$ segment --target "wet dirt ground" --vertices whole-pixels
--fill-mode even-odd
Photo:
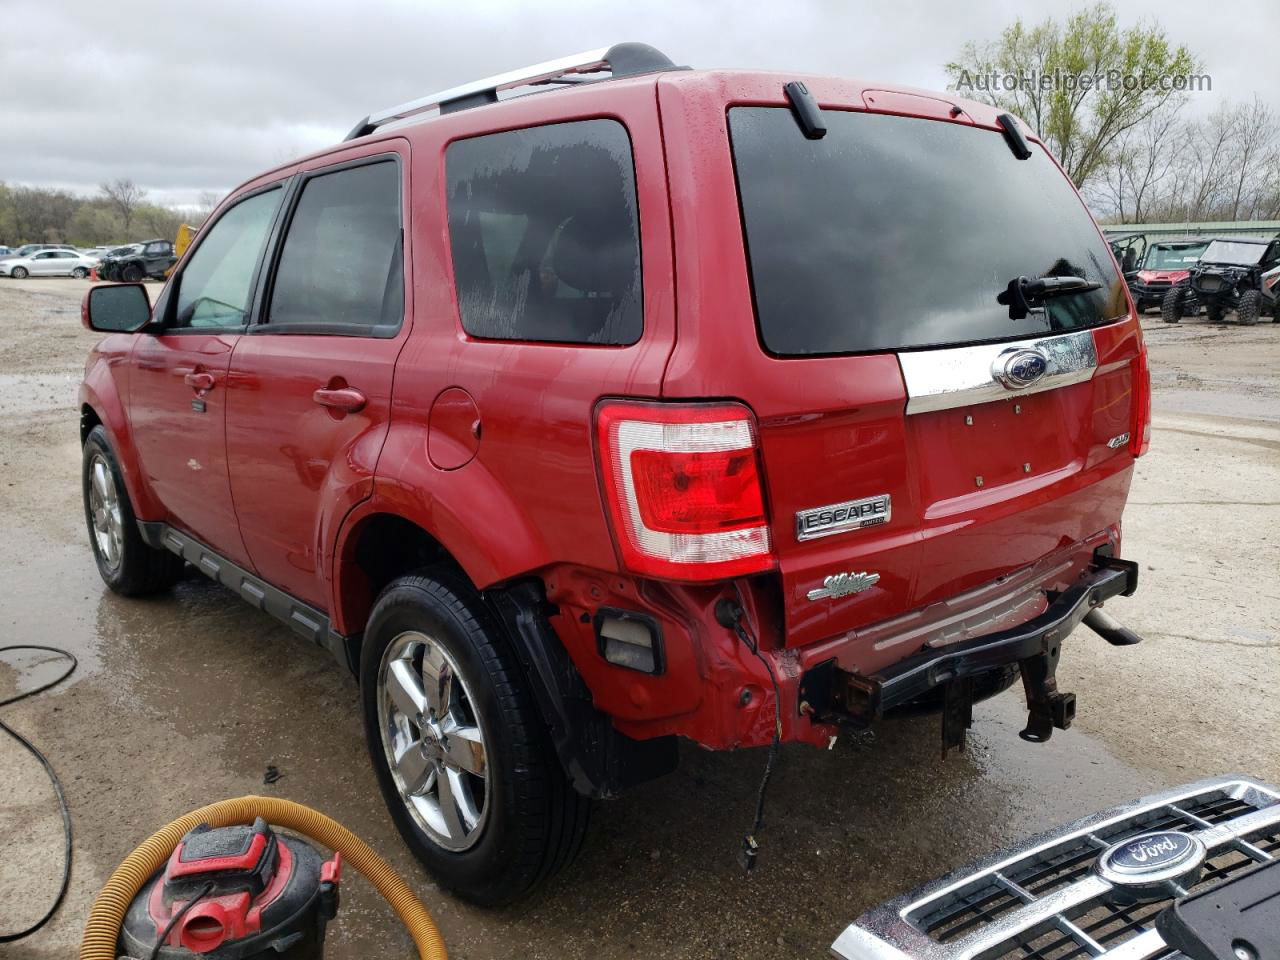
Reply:
[[[1080,697],[1078,724],[1039,747],[1016,738],[1024,715],[1016,692],[978,706],[968,754],[940,761],[936,722],[925,719],[886,724],[873,735],[841,740],[831,752],[785,748],[772,788],[760,866],[748,880],[738,869],[735,852],[751,819],[764,753],[710,754],[688,746],[678,773],[597,807],[584,851],[572,869],[535,901],[493,913],[470,908],[441,893],[401,845],[379,798],[363,746],[355,685],[328,657],[194,572],[169,597],[125,601],[105,591],[89,554],[80,503],[76,387],[93,335],[79,328],[78,303],[87,281],[0,281],[0,643],[49,643],[73,650],[81,664],[71,683],[3,710],[3,718],[45,749],[63,780],[76,827],[74,876],[68,901],[52,924],[28,941],[0,949],[0,957],[73,957],[92,897],[120,859],[150,832],[199,804],[254,792],[288,797],[324,810],[370,843],[410,880],[436,916],[455,958],[820,957],[839,930],[865,908],[1028,833],[1156,788],[1233,770],[1280,782],[1280,329],[1280,325],[1210,327],[1202,318],[1173,327],[1146,318],[1156,391],[1153,451],[1139,463],[1125,522],[1125,554],[1142,561],[1142,589],[1107,608],[1148,639],[1137,648],[1112,648],[1084,629],[1072,636],[1059,671],[1060,684]],[[49,786],[35,761],[8,738],[0,737],[0,931],[14,930],[39,916],[56,888],[61,852],[60,822]],[[348,873],[328,955],[334,960],[411,957],[410,944],[388,906],[354,873]],[[37,684],[57,669],[46,657],[0,655],[0,699]],[[274,785],[262,783],[268,764],[284,774]]]

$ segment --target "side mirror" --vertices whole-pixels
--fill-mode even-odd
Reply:
[[[86,294],[82,302],[82,323],[87,329],[107,333],[135,333],[149,323],[151,316],[151,306],[146,288],[140,283],[93,286]]]

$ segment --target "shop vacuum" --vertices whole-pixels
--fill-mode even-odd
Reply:
[[[386,901],[404,925],[419,960],[448,960],[447,948],[429,912],[405,880],[369,846],[336,821],[301,804],[279,797],[249,796],[215,802],[185,814],[148,837],[119,864],[95,898],[82,937],[79,960],[317,960],[323,956],[327,924],[337,916],[341,872],[348,867],[363,876]],[[318,850],[333,850],[332,860]]]
[[[202,823],[185,834],[160,871],[142,888],[129,906],[121,932],[123,955],[140,960],[184,960],[201,957],[213,960],[317,960],[322,957],[327,923],[335,917],[338,908],[341,853],[327,861],[308,841],[274,832],[260,816],[252,824],[212,828]]]

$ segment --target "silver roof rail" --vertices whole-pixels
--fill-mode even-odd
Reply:
[[[569,77],[609,70],[612,79],[678,69],[668,57],[653,47],[642,43],[626,42],[534,65],[458,86],[374,113],[361,120],[343,140],[348,141],[370,134],[381,126],[437,108],[443,114],[497,102],[499,91],[539,84],[585,82],[585,77]]]

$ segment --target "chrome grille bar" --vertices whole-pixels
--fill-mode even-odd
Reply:
[[[1111,900],[1112,885],[1094,870],[1096,857],[1116,843],[1148,832],[1174,830],[1200,838],[1208,852],[1202,887],[1216,883],[1251,865],[1280,858],[1280,790],[1246,777],[1222,777],[1197,783],[1092,815],[1058,830],[1047,832],[866,913],[846,929],[831,947],[834,956],[843,960],[1012,960],[1062,955],[1117,960],[1150,960],[1166,949],[1154,927],[1154,917],[1168,900],[1127,906]]]

